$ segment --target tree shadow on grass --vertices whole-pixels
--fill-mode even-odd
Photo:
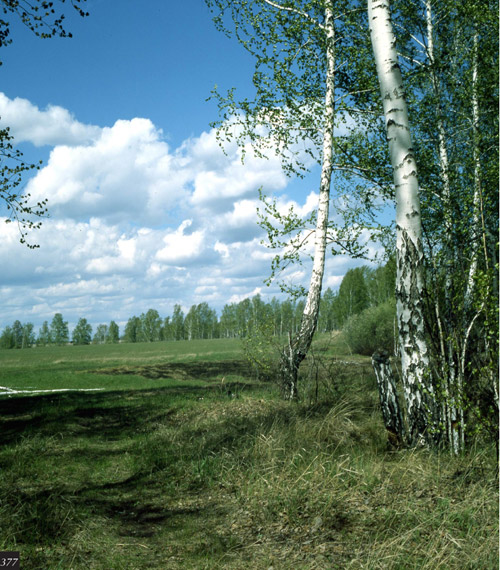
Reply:
[[[176,415],[177,404],[184,406],[187,399],[223,397],[218,382],[202,387],[189,386],[161,387],[153,389],[92,393],[66,393],[15,398],[0,401],[1,430],[0,443],[7,443],[24,435],[59,436],[57,448],[44,451],[42,460],[47,467],[53,461],[79,461],[98,468],[103,455],[110,455],[110,461],[121,461],[116,448],[126,449],[132,460],[123,461],[121,470],[105,462],[99,476],[77,477],[73,480],[45,481],[14,494],[13,514],[23,513],[17,532],[27,544],[66,542],[93,523],[100,524],[116,543],[144,542],[162,561],[166,537],[174,554],[183,556],[188,549],[194,557],[208,553],[225,555],[244,546],[245,536],[233,534],[227,520],[236,513],[230,490],[216,485],[221,467],[219,457],[234,453],[236,457],[261,434],[277,424],[294,424],[300,411],[293,406],[261,406],[248,415],[244,399],[221,407],[228,413],[215,416],[209,402],[203,404],[205,412],[210,412],[207,421],[187,423],[185,414]],[[157,429],[159,423],[176,429],[176,446],[171,443],[171,430]],[[324,415],[328,410],[318,406],[302,413]],[[242,384],[242,389],[251,390],[263,386]],[[12,489],[3,488],[2,494],[12,496]],[[105,445],[112,440],[120,441],[120,446]],[[78,437],[78,446],[73,445],[72,436]],[[165,567],[160,560],[155,568]],[[144,435],[135,438],[139,431]]]
[[[90,427],[89,436],[93,433],[102,437],[108,437],[124,435],[130,430],[134,430],[139,424],[139,420],[143,406],[127,402],[119,405],[120,400],[127,392],[109,392],[91,395],[76,392],[71,393],[21,397],[0,400],[0,445],[16,442],[21,437],[36,435],[44,436],[61,435],[65,436],[83,434]]]
[[[29,448],[17,450],[20,459],[30,462],[39,454],[42,462],[64,461],[99,465],[101,456],[117,457],[124,451],[115,449],[107,442],[122,441],[133,455],[142,453],[141,433],[147,436],[160,423],[169,424],[176,409],[175,400],[185,402],[186,398],[197,400],[216,390],[217,386],[203,387],[181,386],[152,389],[93,393],[58,393],[50,395],[26,396],[0,400],[0,445],[5,446],[25,441]],[[40,482],[27,487],[22,483],[0,489],[0,500],[10,497],[13,521],[4,521],[12,534],[24,537],[20,541],[26,544],[45,543],[68,539],[82,522],[95,515],[111,521],[119,536],[148,538],[167,527],[182,529],[200,525],[202,521],[223,518],[219,505],[203,500],[184,505],[165,501],[165,472],[155,474],[152,480],[150,466],[139,464],[131,475],[120,481],[109,480],[109,472],[103,471],[106,480],[99,483],[91,480],[82,483],[80,479]],[[11,455],[6,455],[2,467],[7,470],[19,468],[11,464]],[[56,441],[56,447],[52,449],[50,441]],[[75,448],[73,440],[78,441]],[[34,468],[34,475],[39,467]]]
[[[87,493],[83,496],[76,499],[88,511],[94,515],[103,516],[116,526],[118,535],[122,536],[145,537],[151,537],[160,531],[164,531],[166,526],[170,530],[194,524],[202,525],[205,520],[224,517],[226,510],[212,501],[192,501],[189,505],[183,506],[168,503],[158,489],[158,493],[147,500],[140,497],[138,490],[142,483],[136,481],[130,484],[128,492],[124,494],[125,488],[122,486],[114,492],[107,490],[91,497]]]
[[[110,391],[92,393],[72,392],[36,395],[32,396],[16,396],[0,398],[0,445],[13,443],[26,436],[37,434],[42,436],[59,435],[85,436],[114,441],[135,433],[147,431],[149,425],[162,421],[167,421],[173,412],[172,407],[176,400],[197,400],[212,395],[246,392],[261,388],[260,385],[243,382],[226,382],[222,392],[220,381],[204,386],[180,385],[136,390]],[[192,371],[197,370],[195,366]]]
[[[128,366],[109,368],[105,368],[93,371],[100,374],[121,375],[129,375],[134,374],[142,376],[149,379],[164,379],[168,378],[180,380],[219,380],[227,376],[237,376],[245,381],[251,380],[251,371],[248,365],[244,361],[234,360],[221,362],[213,361],[177,362],[162,363],[152,365],[133,367]]]

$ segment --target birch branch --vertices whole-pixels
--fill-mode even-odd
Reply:
[[[282,6],[278,3],[274,2],[271,0],[261,0],[265,3],[279,10],[287,11],[301,16],[307,19],[320,28],[320,29],[325,30],[325,26],[323,25],[308,14],[302,11],[295,8]]]
[[[460,359],[460,367],[462,374],[465,374],[465,361],[468,343],[469,343],[469,338],[474,325],[477,319],[480,315],[485,307],[484,301],[481,306],[472,319],[467,329],[464,339],[462,349],[462,353]]]

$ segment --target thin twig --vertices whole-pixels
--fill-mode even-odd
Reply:
[[[290,7],[286,7],[279,4],[270,0],[262,0],[267,4],[277,9],[294,13],[306,18],[314,24],[318,26],[320,29],[325,30],[325,26],[324,26],[308,14],[297,9]]]

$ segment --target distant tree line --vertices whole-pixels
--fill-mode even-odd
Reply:
[[[288,299],[283,301],[274,298],[267,302],[263,301],[259,294],[240,302],[227,304],[223,308],[220,315],[205,302],[192,306],[185,315],[180,305],[175,305],[173,314],[162,319],[154,308],[138,316],[131,317],[126,324],[123,340],[127,342],[146,342],[225,338],[249,338],[257,327],[263,323],[272,328],[272,334],[277,337],[298,332],[304,307],[304,301]],[[363,267],[348,270],[336,292],[329,288],[324,292],[321,302],[318,331],[325,332],[341,329],[351,317],[394,298],[395,274],[395,262],[391,259],[386,265],[375,269]]]
[[[304,301],[288,299],[283,301],[274,298],[269,302],[264,302],[259,294],[240,302],[225,304],[220,315],[205,302],[191,306],[186,315],[179,304],[174,306],[173,314],[164,318],[154,309],[128,319],[122,338],[118,326],[113,320],[109,325],[101,324],[97,326],[95,333],[86,318],[80,318],[70,337],[68,325],[61,313],[56,313],[51,322],[44,321],[36,337],[32,323],[21,324],[17,319],[12,326],[6,326],[0,337],[0,348],[28,348],[34,346],[62,345],[70,343],[77,345],[116,343],[120,340],[130,343],[222,338],[247,338],[264,323],[271,328],[273,336],[279,337],[297,332],[304,307]],[[321,303],[318,327],[319,333],[342,329],[350,318],[372,307],[378,306],[394,297],[395,264],[392,259],[384,266],[374,269],[365,266],[348,270],[336,292],[329,288],[324,292]]]
[[[69,328],[61,313],[56,313],[50,324],[45,320],[39,330],[38,337],[34,332],[34,325],[30,323],[23,324],[17,319],[12,326],[5,327],[0,337],[0,348],[8,349],[17,348],[29,348],[35,346],[64,345],[70,342]],[[92,327],[85,318],[80,318],[71,335],[71,342],[75,345],[114,343],[119,343],[119,326],[113,321],[108,325],[99,325],[93,337],[92,334]]]

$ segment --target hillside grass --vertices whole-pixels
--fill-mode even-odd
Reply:
[[[273,386],[253,382],[236,341],[196,341],[181,343],[51,348],[0,352],[0,386],[18,387],[107,388],[101,392],[75,392],[0,397],[0,550],[20,550],[23,569],[286,569],[421,569],[486,569],[498,567],[498,485],[494,446],[477,440],[462,457],[422,450],[389,451],[378,407],[376,388],[368,359],[350,355],[323,336],[304,368],[303,401],[297,405],[281,402]]]

